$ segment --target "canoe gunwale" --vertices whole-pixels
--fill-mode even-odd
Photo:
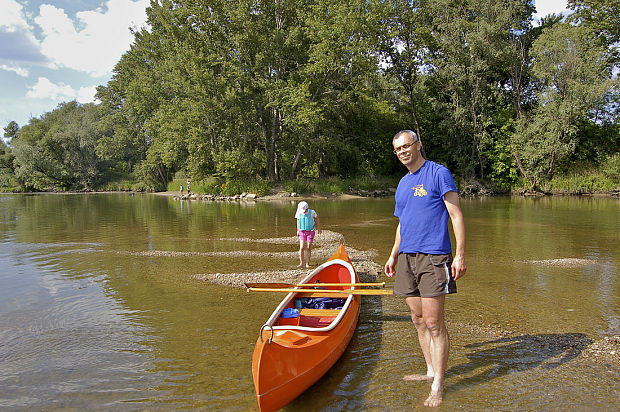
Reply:
[[[315,364],[310,368],[299,372],[299,373],[296,377],[289,381],[285,382],[262,393],[257,393],[257,397],[260,405],[260,400],[264,398],[268,398],[272,393],[276,392],[282,388],[288,387],[295,382],[304,379],[306,375],[317,375],[320,377],[324,375],[336,362],[342,355],[346,349],[350,340],[354,334],[358,319],[358,314],[353,314],[354,320],[340,325],[343,327],[347,326],[346,340],[346,344],[342,346],[330,353],[323,353],[321,358],[317,360]],[[318,369],[321,372],[317,372]]]
[[[294,330],[309,332],[328,332],[335,328],[340,322],[347,312],[355,295],[348,295],[342,309],[336,318],[327,326],[320,328],[304,326],[288,325],[274,326],[284,309],[296,296],[298,292],[290,292],[281,302],[276,308],[268,320],[261,328],[260,336],[262,337],[263,330],[268,326],[271,330],[271,338],[279,331]],[[356,273],[351,263],[341,259],[333,259],[324,263],[319,266],[303,279],[300,283],[307,283],[313,277],[323,269],[332,265],[340,265],[345,267],[348,271],[351,277],[351,282],[354,283],[356,279]],[[305,288],[299,288],[299,292],[307,292],[312,290]],[[350,288],[355,290],[355,287]]]
[[[330,325],[319,327],[288,325],[275,326],[284,309],[291,306],[292,301],[313,289],[297,288],[286,295],[260,330],[261,335],[255,346],[252,361],[252,372],[259,409],[263,412],[275,412],[290,402],[315,383],[334,365],[344,352],[355,332],[360,312],[361,296],[341,293],[340,297],[346,300],[339,314],[333,318]],[[316,279],[327,279],[336,278],[344,283],[354,283],[358,282],[356,273],[342,243],[335,254],[324,263],[303,278],[302,282],[307,284]],[[271,333],[271,344],[267,343],[264,338],[268,338]],[[342,288],[336,287],[334,294]],[[327,274],[320,274],[327,268]],[[346,290],[351,288],[348,284]]]

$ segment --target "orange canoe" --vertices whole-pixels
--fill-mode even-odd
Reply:
[[[262,328],[253,353],[252,370],[258,404],[261,411],[275,411],[283,407],[302,393],[324,375],[342,355],[354,334],[360,312],[360,295],[345,294],[334,292],[331,297],[329,292],[314,293],[311,289],[305,288],[299,292],[290,292],[278,306]],[[342,244],[334,255],[308,275],[301,283],[358,283],[358,277]],[[311,298],[315,296],[341,298],[344,303],[341,309],[299,309],[299,317],[282,317],[283,312],[294,310],[296,300],[303,298]],[[352,288],[349,286],[332,286],[320,289],[340,290]]]

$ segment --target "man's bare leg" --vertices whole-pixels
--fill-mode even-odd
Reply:
[[[430,348],[431,338],[431,334],[423,319],[422,304],[422,298],[418,297],[407,297],[405,300],[410,309],[412,322],[413,322],[416,329],[420,345],[427,367],[426,374],[417,374],[407,375],[403,377],[403,380],[410,381],[428,381],[433,380],[434,376]]]
[[[422,308],[424,321],[428,330],[430,331],[430,342],[429,349],[434,375],[430,393],[424,404],[425,406],[434,407],[438,406],[442,403],[444,386],[444,377],[447,366],[450,345],[449,336],[445,325],[444,316],[444,311],[445,295],[429,298],[422,298]]]

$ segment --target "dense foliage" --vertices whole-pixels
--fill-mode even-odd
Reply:
[[[619,0],[569,0],[573,13],[566,19],[551,15],[535,28],[531,21],[535,10],[531,0],[368,0],[269,0],[153,0],[147,10],[149,27],[136,32],[134,42],[115,67],[113,78],[98,90],[99,105],[60,104],[58,108],[20,128],[13,122],[4,129],[9,146],[0,148],[0,184],[31,189],[89,190],[130,175],[149,189],[164,190],[178,172],[197,181],[211,177],[281,181],[321,177],[389,176],[403,173],[391,150],[391,138],[399,129],[414,129],[421,137],[427,157],[447,165],[461,182],[476,181],[504,191],[524,182],[533,189],[582,165],[617,164],[619,92],[618,83]]]

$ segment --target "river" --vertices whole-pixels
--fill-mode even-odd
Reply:
[[[295,201],[183,202],[166,196],[117,194],[65,194],[0,195],[0,410],[157,410],[184,409],[234,411],[256,410],[250,365],[253,347],[260,328],[282,296],[278,294],[252,294],[240,289],[205,282],[196,275],[258,272],[293,268],[297,264],[294,215]],[[447,298],[446,313],[452,344],[442,410],[619,410],[619,354],[600,349],[620,336],[620,200],[612,198],[569,197],[461,199],[467,227],[467,275],[458,282],[459,292]],[[430,385],[403,381],[403,375],[423,371],[424,365],[404,302],[395,296],[364,296],[358,329],[343,357],[324,378],[284,409],[292,411],[370,410],[395,411],[422,409]],[[394,238],[393,199],[316,199],[309,202],[319,215],[323,229],[343,236],[355,265],[356,253],[370,255],[379,266],[384,264]],[[316,266],[330,251],[319,235],[312,259]],[[380,275],[376,278],[391,285],[392,280]]]

